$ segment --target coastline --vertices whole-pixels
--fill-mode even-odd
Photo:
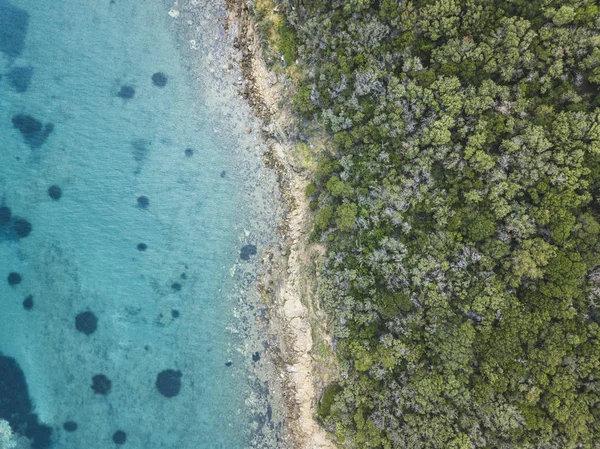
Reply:
[[[284,107],[281,101],[286,99],[285,89],[275,73],[269,71],[261,54],[261,47],[254,22],[243,0],[226,0],[227,17],[225,21],[225,31],[234,37],[234,45],[241,54],[239,65],[245,81],[242,93],[256,116],[263,124],[261,131],[269,150],[265,155],[265,164],[275,171],[280,191],[287,209],[279,230],[281,237],[281,247],[273,250],[263,256],[263,275],[257,286],[269,308],[268,325],[270,334],[279,335],[280,346],[271,348],[270,356],[278,372],[286,416],[286,437],[294,449],[333,449],[337,447],[327,432],[316,420],[318,395],[330,381],[335,363],[331,350],[331,341],[327,334],[326,316],[313,299],[315,286],[314,274],[324,255],[324,247],[316,243],[309,243],[310,225],[309,203],[305,194],[309,180],[293,160],[294,144],[287,131],[292,117],[288,101]],[[316,344],[328,348],[315,358]]]
[[[571,182],[564,182],[565,154],[572,150],[594,153],[594,143],[585,132],[594,128],[594,90],[595,72],[575,73],[578,68],[563,47],[549,48],[565,66],[548,72],[547,54],[531,53],[531,75],[525,78],[518,63],[501,59],[515,42],[495,38],[507,23],[523,23],[537,48],[547,48],[549,35],[557,42],[576,26],[587,39],[564,42],[572,52],[589,53],[587,38],[593,40],[598,10],[579,11],[566,7],[548,12],[540,2],[524,10],[516,6],[503,17],[488,11],[476,30],[469,21],[451,32],[464,37],[465,57],[459,65],[444,53],[457,39],[408,4],[349,5],[342,16],[338,7],[298,10],[299,17],[282,15],[272,0],[249,2],[230,0],[223,20],[233,61],[218,76],[234,75],[235,102],[223,100],[233,115],[236,106],[254,121],[245,131],[261,138],[261,161],[251,172],[271,168],[269,177],[277,186],[270,197],[287,206],[285,214],[269,222],[282,241],[262,246],[256,261],[262,271],[254,285],[270,336],[263,360],[279,370],[268,378],[269,385],[285,393],[277,408],[286,416],[279,427],[286,432],[276,447],[334,447],[315,422],[315,408],[343,444],[384,446],[422,444],[454,446],[505,443],[510,440],[580,444],[594,440],[593,410],[584,406],[598,397],[587,388],[586,378],[557,360],[554,373],[570,381],[559,387],[544,382],[547,369],[538,362],[557,352],[555,342],[541,345],[548,337],[547,322],[525,318],[518,307],[532,302],[529,312],[552,319],[552,331],[559,335],[577,328],[583,335],[561,349],[572,362],[591,354],[585,332],[595,325],[597,316],[590,315],[587,274],[597,272],[597,209],[587,188],[600,182],[586,170],[586,162],[598,163],[595,157],[573,159],[568,169]],[[289,112],[297,77],[306,69],[311,75],[297,99],[303,114],[322,113],[335,131],[333,158],[348,155],[340,164],[322,165],[314,178],[309,148],[320,144]],[[329,384],[321,374],[316,349],[327,345],[326,325],[318,311],[321,300],[341,313],[336,319],[349,350],[342,361],[345,393],[334,384],[315,407],[317,393]],[[309,245],[311,209],[319,209],[317,222],[339,261],[327,266],[328,276],[311,276],[309,271],[323,267],[322,247]],[[545,175],[532,180],[529,168],[540,167],[535,152],[523,150],[512,164],[503,152],[516,153],[532,132],[544,136]],[[579,401],[577,430],[562,419],[574,410],[539,400],[549,395]],[[563,148],[565,130],[573,123],[580,123],[572,148]],[[315,283],[341,280],[321,297],[311,291]],[[507,374],[499,383],[480,369],[481,363]],[[494,188],[500,178],[509,180],[515,191],[499,193]],[[439,13],[446,20],[470,13],[460,7]],[[292,63],[298,51],[316,62],[308,67]],[[327,64],[332,51],[340,59],[356,54],[349,64]],[[317,190],[318,197],[307,207],[303,186]],[[567,312],[546,307],[559,299],[572,306]],[[478,45],[495,42],[484,50],[489,59],[483,68]],[[400,40],[388,32],[401,24],[407,29]],[[361,266],[354,276],[344,276],[347,265]],[[348,247],[346,235],[367,236]],[[244,120],[232,120],[240,137]],[[554,95],[552,86],[560,86],[568,95]],[[458,308],[447,307],[446,300],[458,298]],[[522,233],[513,231],[516,221],[528,229]],[[424,69],[421,56],[437,63]],[[473,131],[479,143],[463,140]],[[438,289],[433,298],[423,285]],[[530,221],[523,221],[523,211],[531,211]],[[465,400],[440,402],[440,396]],[[460,395],[475,388],[479,395]],[[529,381],[525,388],[520,382],[525,374]],[[501,356],[511,347],[511,358]],[[493,146],[480,149],[483,140]],[[478,294],[490,286],[484,299]]]

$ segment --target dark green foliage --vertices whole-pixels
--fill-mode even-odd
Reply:
[[[600,82],[600,9],[593,0],[464,0],[365,1],[357,0],[288,0],[287,16],[296,33],[298,58],[309,74],[300,84],[294,105],[304,118],[317,118],[332,135],[337,154],[323,158],[308,194],[317,209],[313,236],[328,243],[325,270],[319,280],[319,297],[331,316],[343,379],[333,392],[325,391],[319,410],[320,418],[345,446],[353,448],[481,449],[597,449],[600,436],[600,108],[597,95]]]
[[[324,230],[329,224],[333,215],[333,207],[328,205],[320,208],[317,213],[314,221],[316,229],[320,230]]]
[[[306,188],[305,193],[307,198],[309,198],[313,196],[314,194],[318,192],[318,188],[317,187],[314,183],[311,183],[306,186]]]
[[[495,230],[495,222],[493,216],[483,215],[477,215],[470,223],[467,228],[467,234],[470,239],[474,242],[478,242],[490,237],[494,234]]]
[[[282,20],[278,27],[278,31],[280,38],[279,44],[279,48],[284,57],[286,64],[290,65],[294,62],[297,56],[297,49],[296,36],[295,32],[286,20]]]
[[[332,384],[326,388],[321,399],[319,403],[318,410],[318,414],[321,418],[325,418],[329,416],[331,412],[331,408],[335,399],[336,395],[342,391],[342,388],[336,384]]]
[[[310,117],[315,111],[315,109],[310,100],[311,92],[310,86],[305,85],[298,87],[298,91],[293,101],[295,109],[299,114],[306,117]]]

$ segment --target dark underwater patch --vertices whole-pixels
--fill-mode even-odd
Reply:
[[[119,97],[127,100],[133,98],[135,94],[135,88],[129,85],[122,85],[117,95]]]
[[[28,66],[26,67],[14,67],[9,71],[7,76],[10,84],[14,90],[20,93],[26,92],[30,84],[33,73],[33,67]]]
[[[6,206],[0,206],[0,241],[5,240],[17,240],[28,236],[32,230],[31,224],[25,219],[17,216],[13,216],[10,208]]]
[[[7,278],[7,280],[9,285],[14,286],[19,284],[22,282],[22,278],[21,275],[15,272],[10,272]]]
[[[170,398],[177,396],[179,394],[181,386],[181,381],[182,373],[177,370],[168,369],[160,372],[157,376],[155,385],[159,392],[165,397]]]
[[[25,436],[31,440],[31,449],[42,449],[49,446],[52,429],[45,425],[40,423],[36,414],[31,413],[32,409],[32,404],[29,395],[28,388],[24,374],[14,358],[3,356],[0,352],[0,419],[7,420],[13,431]]]
[[[39,121],[33,117],[25,114],[19,114],[12,117],[12,125],[22,133],[25,136],[33,135],[41,132],[43,128],[43,124]]]
[[[28,236],[32,231],[32,227],[30,223],[26,220],[22,218],[15,218],[13,225],[13,229],[16,235],[20,238],[24,238]]]
[[[175,291],[181,291],[182,287],[181,283],[175,282],[173,284],[172,282],[171,288]]]
[[[52,432],[52,428],[46,425],[39,424],[37,414],[31,414],[28,418],[28,423],[25,432],[25,436],[31,440],[32,440],[31,449],[42,449],[46,448],[50,446],[50,441]]]
[[[94,313],[89,311],[85,311],[78,314],[75,319],[75,326],[78,331],[87,335],[91,335],[96,331],[98,319]]]
[[[141,171],[142,167],[146,160],[148,155],[150,142],[144,139],[137,139],[131,142],[132,150],[132,154],[134,159],[137,163],[137,168],[135,172],[138,175]]]
[[[28,389],[24,374],[17,363],[15,359],[4,356],[0,354],[0,372],[3,374],[0,377],[0,407],[0,418],[8,421],[14,431],[18,431],[24,425],[32,407],[28,393]]]
[[[53,185],[48,188],[48,195],[54,200],[58,200],[61,198],[62,194],[62,190],[59,186],[55,185]]]
[[[0,0],[0,51],[6,54],[9,58],[13,59],[19,56],[23,51],[29,23],[29,14],[24,10],[14,6],[6,0]]]
[[[137,246],[137,249],[142,252],[147,250],[147,244],[143,243],[139,243]]]
[[[142,209],[146,209],[149,205],[149,198],[146,196],[142,195],[137,198],[137,203],[139,208],[140,207]]]
[[[6,206],[2,206],[1,208],[0,206],[0,225],[5,225],[10,222],[11,214],[11,210],[10,208]]]
[[[125,443],[127,438],[127,434],[123,431],[122,430],[118,430],[113,434],[112,438],[114,443],[120,445],[121,445]]]
[[[187,148],[184,153],[185,153],[186,158],[187,157],[192,157],[194,153],[194,150],[191,148]]]
[[[168,78],[167,77],[164,73],[160,72],[157,72],[152,75],[152,81],[154,85],[161,88],[166,86]]]
[[[99,374],[92,377],[92,385],[91,387],[95,394],[107,395],[110,391],[112,384],[111,380],[106,376],[102,374]]]
[[[68,432],[74,432],[77,430],[78,426],[76,422],[72,421],[68,421],[64,423],[63,424],[63,428]]]
[[[257,248],[255,245],[249,244],[241,248],[240,254],[240,258],[243,260],[249,260],[251,256],[256,255],[257,253]]]
[[[32,295],[28,295],[23,301],[23,307],[24,309],[29,311],[32,310],[33,306],[33,297]]]
[[[26,143],[32,148],[37,148],[41,146],[52,132],[54,128],[53,123],[47,123],[44,125],[38,120],[31,116],[26,114],[18,114],[12,117],[12,121],[13,127],[18,129]]]

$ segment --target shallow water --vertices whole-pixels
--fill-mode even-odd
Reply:
[[[276,214],[256,198],[273,192],[274,180],[261,172],[260,143],[255,136],[243,136],[245,109],[237,103],[232,115],[218,91],[206,61],[219,63],[223,50],[200,43],[192,45],[198,58],[192,65],[183,27],[208,43],[219,29],[174,22],[162,1],[0,0],[0,205],[11,209],[11,219],[0,225],[0,354],[15,359],[26,378],[28,393],[39,421],[52,429],[50,446],[64,448],[112,446],[115,431],[125,431],[127,447],[162,448],[241,448],[257,442],[255,433],[273,413],[250,408],[248,400],[267,384],[247,367],[257,365],[258,342],[243,342],[239,313],[242,293],[234,288],[231,272],[250,272],[258,256],[242,246],[267,244]],[[164,396],[156,386],[157,376],[163,369],[181,373],[181,387]],[[97,328],[76,327],[76,315],[87,310],[97,316]],[[112,381],[107,395],[92,390],[92,378],[100,373]],[[77,431],[67,432],[62,426],[67,420],[77,422]],[[18,216],[31,224],[31,233],[17,225]],[[11,271],[20,275],[20,283],[8,282]],[[265,402],[251,400],[253,407],[266,407]],[[25,424],[15,424],[15,430],[24,434]],[[21,437],[20,444],[26,447],[31,441]]]

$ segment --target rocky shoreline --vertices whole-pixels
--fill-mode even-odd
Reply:
[[[226,32],[233,36],[234,45],[241,54],[239,65],[244,77],[241,93],[263,124],[261,131],[269,149],[265,156],[265,163],[277,173],[278,185],[287,207],[286,217],[280,225],[281,247],[262,256],[263,274],[258,286],[269,309],[269,332],[279,336],[280,347],[270,349],[269,354],[278,370],[286,415],[286,438],[291,446],[298,449],[328,449],[336,447],[328,434],[315,420],[318,395],[330,377],[328,366],[336,363],[331,359],[322,364],[314,356],[316,343],[330,346],[325,317],[314,298],[314,272],[324,253],[323,246],[309,243],[310,209],[305,193],[309,181],[303,169],[291,161],[295,143],[292,137],[294,124],[288,100],[283,104],[289,94],[276,74],[269,71],[261,55],[261,46],[252,17],[244,0],[227,0]]]

